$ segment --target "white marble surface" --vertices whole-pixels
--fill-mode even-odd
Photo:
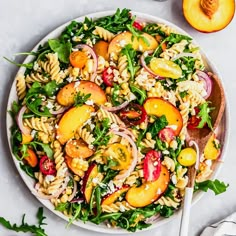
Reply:
[[[35,44],[43,37],[59,25],[74,18],[94,12],[126,7],[136,11],[147,13],[161,17],[174,23],[181,27],[193,36],[202,47],[221,72],[231,112],[231,119],[230,138],[226,160],[220,173],[218,178],[230,184],[228,191],[220,196],[215,197],[212,193],[208,193],[192,208],[189,235],[199,235],[203,228],[207,225],[221,219],[230,213],[236,210],[236,203],[235,199],[236,193],[235,181],[236,173],[235,169],[236,163],[234,146],[236,142],[236,126],[234,121],[236,120],[236,111],[234,108],[234,103],[236,99],[235,65],[236,43],[236,20],[235,18],[227,28],[217,33],[207,34],[200,33],[191,28],[183,18],[180,0],[169,0],[165,2],[160,2],[149,0],[120,0],[116,1],[106,0],[43,0],[39,1],[25,0],[0,0],[0,90],[1,108],[0,115],[1,119],[0,128],[1,133],[0,146],[0,216],[4,216],[13,222],[20,222],[21,214],[26,213],[28,222],[35,223],[35,214],[40,204],[29,191],[19,176],[13,163],[10,155],[6,137],[5,122],[5,118],[7,99],[10,87],[18,68],[3,60],[2,56],[12,57],[14,53],[19,52],[30,51]],[[101,235],[97,233],[92,232],[73,226],[68,229],[65,229],[66,222],[62,220],[49,211],[45,209],[48,224],[46,230],[49,236],[70,236],[77,235],[90,236]],[[147,232],[139,233],[139,235],[154,236],[173,236],[178,235],[179,219],[176,219],[171,222],[157,229]],[[8,231],[4,229],[0,225],[0,236],[24,235]],[[16,59],[21,63],[23,58],[20,57]]]

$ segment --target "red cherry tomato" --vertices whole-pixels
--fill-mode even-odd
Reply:
[[[187,128],[192,130],[193,129],[197,129],[198,126],[201,121],[201,118],[198,117],[198,113],[200,112],[199,108],[195,107],[197,108],[194,108],[195,112],[195,115],[190,117],[188,121]]]
[[[46,156],[42,156],[44,157],[41,157],[39,165],[40,169],[41,172],[45,175],[55,175],[56,173],[55,163],[50,159]]]
[[[106,86],[113,87],[113,83],[114,75],[113,71],[114,67],[109,67],[107,68],[103,71],[102,76],[103,82],[104,82]]]
[[[158,152],[154,150],[150,150],[146,155],[144,159],[144,177],[146,181],[155,181],[159,178],[161,170],[161,152]]]
[[[136,29],[141,31],[143,28],[143,26],[138,22],[136,20],[133,24],[133,27],[136,28]]]
[[[169,143],[175,138],[175,133],[173,129],[169,127],[165,127],[167,128],[164,128],[161,130],[160,131],[158,135],[158,136],[161,140],[161,141]]]
[[[122,110],[120,112],[120,116],[123,121],[128,125],[138,125],[147,120],[147,114],[145,110],[141,105],[133,103],[130,103],[129,105]]]

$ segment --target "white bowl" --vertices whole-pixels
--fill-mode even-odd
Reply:
[[[34,180],[28,176],[25,172],[21,170],[19,162],[12,153],[10,128],[13,123],[12,119],[9,113],[7,113],[6,121],[8,141],[10,148],[12,157],[17,169],[28,188],[32,191],[34,190]],[[229,126],[229,114],[227,106],[218,129],[218,136],[222,145],[222,149],[221,156],[220,160],[223,160],[226,150],[226,145],[228,144]],[[127,231],[123,229],[115,228],[108,228],[105,224],[97,225],[90,222],[83,223],[82,221],[77,221],[72,224],[91,230],[99,232],[116,234],[127,233]],[[186,32],[172,23],[157,17],[137,12],[132,12],[132,14],[137,16],[141,20],[145,22],[153,22],[165,24],[172,27],[178,31],[183,34],[188,35]],[[56,29],[50,33],[45,37],[34,47],[33,51],[36,51],[39,45],[41,45],[48,41],[48,39],[57,38],[65,28],[71,21],[69,21]],[[181,209],[179,209],[174,215],[169,218],[162,218],[157,221],[151,226],[143,230],[149,230],[162,225],[168,222],[181,213]],[[37,198],[42,204],[54,213],[60,217],[68,221],[68,217],[58,211],[54,211],[54,206],[50,202],[50,201]],[[12,102],[17,100],[16,85],[16,81],[14,81],[11,88],[9,96],[7,110],[10,110]],[[206,54],[201,51],[205,63],[207,68],[215,74],[221,78],[216,68],[207,58]],[[116,11],[106,11],[87,15],[87,17],[94,19],[114,14]],[[219,172],[221,166],[221,162],[216,162],[214,173],[212,174],[211,179],[215,179]],[[193,205],[203,196],[204,192],[197,192],[193,198]],[[31,61],[33,57],[29,56],[25,59],[24,63],[27,63]],[[75,20],[80,22],[83,21],[85,16],[80,17],[75,19]],[[20,68],[18,72],[24,73],[25,68]],[[197,44],[195,40],[193,43]]]

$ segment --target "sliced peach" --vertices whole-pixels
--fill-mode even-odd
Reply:
[[[140,187],[133,187],[129,189],[126,195],[126,199],[129,204],[134,207],[144,207],[152,203],[162,196],[166,190],[168,186],[170,180],[170,176],[168,170],[165,166],[161,165],[161,172],[159,177],[156,181],[152,182],[147,182],[143,183]]]
[[[30,142],[34,139],[33,138],[30,134],[22,134],[22,140],[21,144],[25,144]]]
[[[69,169],[75,174],[79,176],[80,176],[81,172],[81,171],[72,165],[72,162],[73,158],[69,156],[66,155],[65,157],[65,161]]]
[[[226,27],[231,21],[232,20],[235,13],[235,0],[214,0],[216,1],[208,0],[183,0],[183,10],[184,16],[190,25],[197,30],[206,33],[218,31]]]
[[[160,98],[153,97],[149,97],[144,103],[144,107],[148,115],[154,115],[158,117],[165,115],[168,122],[168,125],[171,125],[173,130],[174,130],[176,136],[178,136],[182,128],[183,124],[183,120],[181,115],[178,109],[173,105],[171,103]]]
[[[109,43],[105,41],[102,40],[100,41],[95,44],[94,44],[93,48],[95,52],[98,56],[102,56],[105,60],[108,60],[109,59],[108,54],[108,49]]]
[[[86,143],[81,139],[72,139],[67,142],[65,147],[65,151],[67,155],[73,158],[78,157],[83,158],[87,158],[93,155],[94,154],[94,150],[90,149]]]
[[[32,167],[36,167],[38,163],[38,158],[36,154],[32,149],[28,148],[27,150],[27,154],[29,154],[25,157],[24,158],[24,159],[27,163],[29,165]]]
[[[107,101],[105,93],[96,83],[89,81],[82,81],[78,82],[73,82],[66,85],[58,92],[57,97],[57,102],[61,105],[66,106],[70,106],[74,104],[74,99],[76,94],[80,92],[82,94],[91,94],[89,98],[89,100],[93,100],[94,103],[98,105],[102,105],[103,104]]]
[[[92,163],[89,167],[85,174],[83,181],[82,191],[85,199],[87,203],[89,203],[91,198],[92,192],[94,187],[93,184],[93,179],[97,177],[98,173],[98,166],[94,163]]]
[[[108,50],[108,54],[111,54],[113,51],[115,54],[119,53],[122,48],[122,46],[129,44],[131,44],[134,49],[143,52],[149,50],[154,50],[158,45],[158,43],[156,39],[152,36],[146,33],[143,33],[141,38],[137,39],[132,37],[133,36],[132,33],[128,32],[124,32],[119,34],[114,38],[113,38],[109,45]],[[142,37],[143,37],[147,40],[144,41]],[[146,43],[147,41],[148,43],[148,44]]]
[[[78,128],[83,125],[83,123],[87,121],[90,117],[92,112],[94,112],[94,108],[92,106],[86,105],[81,105],[83,106],[74,107],[65,112],[58,124],[57,133],[56,137],[61,144],[65,144],[69,139],[73,138]]]
[[[102,205],[109,205],[113,203],[124,193],[128,191],[129,187],[128,185],[125,185],[123,186],[119,189],[118,189],[114,192],[111,194],[105,196],[102,201]]]
[[[219,141],[216,139],[216,135],[214,133],[209,139],[204,149],[204,157],[207,159],[211,160],[215,160],[219,157],[220,153],[220,149],[216,147],[215,143],[213,143]]]

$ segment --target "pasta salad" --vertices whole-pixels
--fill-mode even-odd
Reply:
[[[82,22],[72,21],[57,39],[50,39],[36,51],[30,53],[34,58],[30,63],[22,64],[26,69],[24,74],[18,73],[16,80],[16,88],[18,100],[13,103],[11,113],[15,123],[12,128],[12,150],[24,171],[35,180],[34,194],[39,198],[48,199],[55,207],[69,218],[69,225],[77,220],[88,221],[98,224],[104,223],[109,227],[120,227],[132,232],[149,226],[160,217],[169,217],[181,206],[188,180],[187,172],[189,167],[195,164],[197,157],[196,150],[188,145],[188,129],[212,128],[210,113],[213,108],[207,100],[212,91],[211,74],[207,73],[198,47],[192,43],[192,39],[188,36],[178,33],[175,29],[163,24],[138,21],[128,9],[118,10],[115,14],[94,20],[87,18]],[[213,170],[211,165],[220,156],[220,143],[214,134],[208,142],[200,162],[200,167],[196,177],[196,189],[210,188],[208,180]],[[220,185],[222,193],[227,187],[223,183],[211,181],[211,185]]]

